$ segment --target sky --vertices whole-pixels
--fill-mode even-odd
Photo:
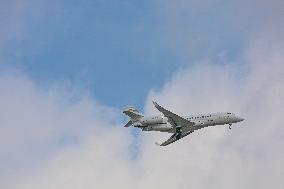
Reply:
[[[261,0],[238,1],[208,0],[201,1],[189,0],[170,1],[166,0],[143,1],[85,0],[81,1],[13,0],[7,1],[1,0],[0,6],[0,188],[6,189],[61,188],[162,188],[284,188],[284,130],[282,125],[284,108],[284,3],[280,0],[265,1]],[[187,137],[166,147],[158,147],[153,143],[165,141],[170,134],[161,133],[141,132],[132,128],[122,128],[127,120],[121,112],[124,105],[135,105],[144,115],[159,114],[152,104],[152,100],[181,115],[224,111],[233,112],[245,118],[244,122],[233,125],[231,130],[224,126],[209,128],[195,132]]]

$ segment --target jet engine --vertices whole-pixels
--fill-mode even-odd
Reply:
[[[136,122],[132,124],[134,128],[135,127],[139,127],[137,128],[142,127],[143,127],[142,123],[138,122]]]
[[[164,117],[155,116],[157,117],[152,117],[148,118],[150,117],[146,118],[142,118],[140,121],[141,124],[142,122],[142,125],[151,125],[160,124],[165,122],[163,118]]]

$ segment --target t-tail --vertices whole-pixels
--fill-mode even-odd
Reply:
[[[125,109],[124,107],[123,113],[127,115],[130,119],[130,121],[123,127],[128,127],[132,125],[134,123],[138,121],[142,118],[144,117],[136,108],[132,107],[126,107]]]

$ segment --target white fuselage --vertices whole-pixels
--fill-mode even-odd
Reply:
[[[218,125],[230,124],[239,122],[243,120],[243,118],[241,118],[232,113],[223,112],[217,113],[201,114],[182,117],[190,121],[195,123],[194,126],[194,130],[200,129],[206,127]],[[138,127],[142,129],[144,131],[156,131],[174,133],[175,131],[172,125],[169,123],[167,118],[163,116],[159,115],[159,116],[144,117],[140,120],[135,123],[133,127]],[[190,127],[184,127],[183,126],[182,131],[187,131],[191,130]]]

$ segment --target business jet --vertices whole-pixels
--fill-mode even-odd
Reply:
[[[180,116],[164,108],[157,103],[153,101],[154,106],[164,115],[155,116],[151,116],[147,117],[141,114],[136,108],[132,107],[126,107],[122,112],[127,115],[130,119],[128,123],[123,127],[129,127],[131,126],[142,129],[142,131],[157,131],[164,132],[173,133],[170,138],[161,144],[157,145],[165,146],[170,144],[192,133],[196,130],[211,126],[224,125],[228,124],[230,130],[232,124],[235,123],[240,122],[245,119],[237,116],[233,113],[225,112],[211,113],[194,115],[186,116]]]

